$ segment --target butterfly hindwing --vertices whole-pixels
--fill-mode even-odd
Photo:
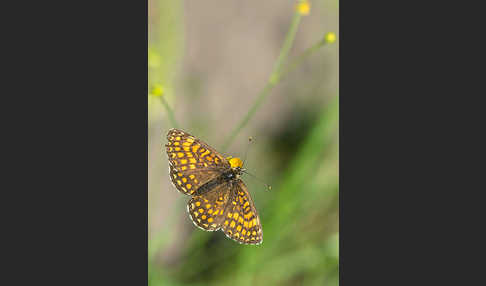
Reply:
[[[260,244],[263,239],[262,229],[256,209],[248,191],[242,180],[236,180],[233,184],[230,199],[228,202],[228,206],[225,212],[224,221],[222,227],[225,234],[230,238],[240,243],[249,244]]]
[[[227,182],[218,185],[201,195],[193,196],[187,205],[187,209],[194,224],[200,228],[207,231],[214,231],[219,229],[224,219],[224,211],[230,196],[230,187],[231,183]]]

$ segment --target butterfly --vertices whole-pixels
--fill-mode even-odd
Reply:
[[[262,227],[256,209],[245,184],[241,179],[243,171],[243,163],[239,157],[225,157],[201,140],[179,129],[170,129],[167,135],[168,143],[165,145],[169,163],[169,173],[171,181],[178,191],[191,197],[187,204],[187,210],[193,223],[199,228],[206,231],[213,231],[222,230],[227,237],[242,244],[261,244],[263,239]]]

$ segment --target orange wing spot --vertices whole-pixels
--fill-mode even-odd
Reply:
[[[192,181],[195,177],[195,175],[191,174],[190,176],[189,174],[189,177]]]
[[[194,141],[194,139],[192,138],[187,138],[186,141],[190,143],[193,143]]]
[[[182,173],[180,173],[176,174],[180,177],[182,176]]]
[[[214,215],[218,215],[219,211],[220,210],[216,210],[214,213]],[[221,213],[222,215],[222,212]]]
[[[243,204],[243,197],[240,196],[239,198],[240,204]]]
[[[255,217],[253,220],[253,225],[257,226],[255,225],[257,225],[257,221]]]
[[[200,157],[203,157],[211,153],[209,152],[211,151],[207,150],[205,152],[200,155]]]
[[[238,220],[239,223],[243,223],[244,221],[242,217],[240,216]]]
[[[202,215],[201,219],[202,218],[204,220],[207,218],[206,215]]]
[[[188,184],[186,185],[187,189],[191,189],[192,185],[190,184]]]
[[[176,154],[178,155],[177,156],[180,158],[184,157],[184,153],[180,152]]]
[[[194,169],[197,167],[193,164],[191,164],[189,165],[190,169]]]
[[[201,204],[199,201],[194,204],[199,207]]]
[[[226,227],[229,223],[229,221],[227,220],[225,220],[224,224]]]
[[[247,228],[248,228],[248,222],[246,221],[244,221],[244,227]]]
[[[182,149],[179,147],[175,147],[174,150],[176,151],[180,151]]]
[[[205,158],[209,161],[213,161],[213,158],[209,156]]]
[[[188,161],[185,159],[181,159],[180,162],[182,164],[187,164]]]
[[[187,180],[184,176],[182,179],[183,184],[184,183],[188,182],[187,181]]]
[[[174,142],[173,145],[175,146],[179,146],[180,145],[179,142]]]
[[[190,151],[190,148],[185,146],[184,148],[183,146],[183,150],[186,151]]]
[[[202,153],[206,150],[203,148],[202,148],[198,151],[201,153]]]
[[[183,142],[183,144],[181,145],[186,146],[191,146],[191,143],[189,142]]]
[[[219,159],[217,158],[214,159],[215,164],[218,164],[219,163]]]
[[[197,210],[202,214],[203,212],[204,214],[204,210],[201,208]]]
[[[255,240],[255,237],[251,237],[251,240]]]
[[[246,201],[243,206],[243,208],[245,208],[250,204],[248,203],[250,202]]]
[[[232,213],[228,213],[227,216],[228,218],[232,218]]]
[[[256,231],[253,231],[252,234],[254,236],[256,236]]]
[[[246,229],[243,229],[242,231],[242,235],[245,235],[246,233]]]
[[[190,157],[189,162],[195,164],[197,162],[196,159],[192,158],[191,159]]]
[[[238,219],[239,214],[238,213],[234,213],[234,216],[233,217],[235,220]]]
[[[237,238],[239,238],[240,235],[237,231],[237,234],[236,232],[234,236]]]
[[[232,228],[234,228],[236,223],[234,222],[236,221],[231,221],[230,226]]]
[[[213,222],[213,218],[211,217],[209,218],[208,219],[209,224],[210,223]]]
[[[180,135],[179,137],[178,135],[175,139],[175,140],[180,141],[181,139]]]
[[[211,208],[211,204],[206,204],[206,208],[209,209]]]
[[[196,153],[197,151],[200,147],[200,145],[195,145],[193,146],[192,147],[192,152]]]
[[[181,169],[182,171],[187,170],[187,166],[182,166]]]
[[[251,212],[249,213],[245,215],[244,214],[244,218],[248,220],[249,219],[253,216],[253,213]]]
[[[242,228],[241,225],[238,225],[236,229],[239,233],[240,232]]]
[[[213,212],[213,209],[209,209],[208,212],[210,214],[214,213]]]
[[[253,225],[253,221],[250,221],[248,226],[250,229]]]
[[[176,153],[172,153],[171,156],[173,158],[175,158],[177,156]]]

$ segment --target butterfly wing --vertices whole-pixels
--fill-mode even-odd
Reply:
[[[166,145],[166,151],[168,156],[170,177],[172,182],[177,189],[184,194],[192,196],[199,187],[220,175],[225,170],[230,168],[230,165],[224,157],[212,148],[202,141],[187,133],[181,130],[175,129],[170,129],[167,135],[168,142]]]
[[[201,229],[208,231],[214,231],[219,229],[224,219],[224,211],[229,199],[230,193],[231,183],[227,182],[215,186],[214,188],[203,194],[194,196],[189,201],[187,205],[187,209],[194,224]]]
[[[224,215],[224,221],[222,224],[222,228],[226,236],[240,243],[247,244],[260,244],[263,240],[263,236],[261,224],[255,207],[246,186],[241,179],[233,183],[230,197],[227,208]]]

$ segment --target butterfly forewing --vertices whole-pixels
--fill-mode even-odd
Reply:
[[[225,214],[224,221],[222,226],[223,230],[228,237],[240,243],[249,244],[260,244],[263,238],[262,229],[257,212],[249,193],[243,181],[237,180],[233,185],[229,202]]]
[[[192,197],[188,202],[187,209],[194,224],[200,228],[207,231],[213,231],[219,229],[224,219],[224,211],[230,196],[230,182],[218,185],[204,194]]]
[[[169,164],[169,167],[171,180],[176,189],[186,195],[194,195],[199,187],[213,179],[219,176],[220,172],[216,170],[209,169],[203,170],[191,170],[181,171],[177,168]]]
[[[222,170],[230,168],[229,164],[226,159],[204,143],[195,137],[180,130],[174,129],[170,129],[167,135],[168,142],[166,147],[169,163],[169,171],[171,180],[176,188],[185,195],[193,195],[199,187],[221,174]]]
[[[169,160],[175,168],[180,166],[181,171],[190,170],[212,168],[230,168],[228,161],[220,154],[206,143],[181,130],[175,129],[170,129],[167,135],[168,142],[166,146]]]

